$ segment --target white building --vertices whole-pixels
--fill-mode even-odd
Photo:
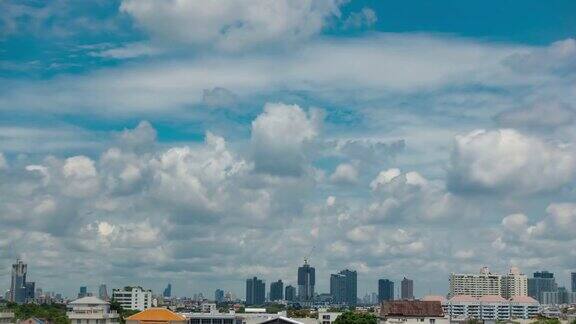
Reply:
[[[152,294],[151,290],[145,290],[141,287],[125,287],[121,289],[114,289],[112,294],[112,298],[117,301],[124,309],[135,310],[143,310],[152,307]]]
[[[517,296],[528,296],[528,279],[526,275],[521,273],[517,267],[512,267],[508,274],[502,276],[501,281],[501,286],[502,290],[501,294],[503,298],[510,299]]]
[[[15,323],[14,313],[12,311],[4,310],[0,309],[0,323]]]
[[[508,300],[498,295],[475,297],[468,295],[460,295],[450,298],[452,299],[442,301],[445,314],[453,320],[463,320],[474,319],[495,321],[496,320],[523,319],[528,319],[536,317],[540,308],[539,302],[528,296],[517,296]],[[424,300],[430,300],[432,297],[425,297]]]
[[[341,315],[343,313],[337,312],[333,312],[319,311],[318,314],[318,324],[331,324],[335,321],[337,317]]]
[[[491,273],[487,267],[483,267],[478,274],[458,274],[452,273],[449,280],[450,286],[450,296],[465,295],[469,295],[475,297],[479,297],[487,295],[501,295],[501,275]]]
[[[217,307],[218,306],[214,303],[202,303],[201,306],[201,312],[204,313],[216,313],[218,312]]]
[[[71,301],[68,305],[67,317],[71,320],[71,324],[108,324],[119,323],[119,317],[118,312],[110,310],[110,306],[109,303],[98,298],[90,296]]]

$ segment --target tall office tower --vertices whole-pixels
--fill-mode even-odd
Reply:
[[[576,293],[576,272],[572,272],[571,275],[571,289],[573,293]]]
[[[12,265],[11,280],[11,284],[9,292],[9,300],[16,303],[21,304],[26,302],[26,298],[27,292],[26,286],[27,264],[23,263],[23,261],[18,259],[15,264]]]
[[[543,298],[542,294],[545,292],[557,292],[558,287],[555,281],[553,273],[546,271],[541,271],[533,273],[533,278],[528,278],[528,296],[529,296],[541,302],[542,303]]]
[[[33,301],[35,297],[35,282],[26,282],[25,285],[25,301],[28,302]]]
[[[384,301],[390,301],[394,300],[394,283],[391,281],[387,279],[380,279],[378,282],[378,302],[380,303]]]
[[[450,290],[449,295],[452,297],[458,295],[470,295],[474,297],[479,297],[487,295],[501,295],[501,275],[491,273],[487,267],[483,267],[478,274],[458,274],[452,273],[449,280],[450,286]]]
[[[401,299],[404,300],[412,300],[414,299],[414,295],[413,291],[414,287],[413,280],[407,279],[405,276],[401,282]]]
[[[277,280],[279,281],[273,282],[270,285],[270,301],[278,301],[283,300],[284,292],[284,286],[282,280]]]
[[[214,299],[216,303],[220,303],[224,302],[224,291],[220,289],[216,289],[214,294],[215,298]]]
[[[78,297],[79,298],[87,297],[88,296],[87,287],[85,286],[81,286],[79,290]]]
[[[253,305],[260,305],[264,304],[265,300],[265,284],[262,280],[257,278],[258,277],[254,277],[246,280],[246,306]]]
[[[295,287],[291,285],[287,285],[285,288],[285,300],[288,301],[294,301],[296,297],[296,289]]]
[[[166,286],[166,287],[163,292],[163,297],[168,298],[170,298],[172,295],[172,287],[170,283]]]
[[[330,281],[330,293],[332,297],[333,302],[339,304],[345,304],[351,306],[355,306],[357,303],[357,272],[346,269],[341,271],[337,274],[331,274]]]
[[[315,268],[310,266],[305,258],[304,265],[298,268],[298,299],[301,301],[312,301],[314,296],[315,278]]]
[[[521,273],[517,267],[512,267],[508,274],[501,276],[501,287],[502,291],[501,294],[503,298],[510,299],[519,296],[528,296],[528,279],[526,275]]]
[[[107,293],[107,288],[106,284],[101,284],[99,287],[99,294],[98,294],[100,299],[104,301],[108,301],[109,300],[108,291]]]

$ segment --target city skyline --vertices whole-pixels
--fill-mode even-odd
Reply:
[[[576,270],[572,249],[576,244],[576,98],[574,87],[576,76],[576,0],[555,0],[553,5],[541,0],[482,1],[272,0],[180,1],[135,0],[39,1],[0,0],[0,283],[10,284],[13,260],[20,258],[28,264],[28,280],[44,290],[76,296],[81,285],[96,294],[102,282],[109,288],[137,285],[161,293],[169,282],[175,295],[212,294],[218,288],[244,296],[246,279],[256,276],[270,283],[279,279],[300,291],[295,272],[306,258],[315,269],[315,293],[328,293],[331,275],[348,268],[358,272],[357,295],[375,292],[378,279],[390,278],[398,289],[402,277],[413,278],[415,296],[446,292],[448,273],[476,273],[484,265],[502,274],[516,266],[528,275],[544,269],[556,273],[558,285],[570,289],[570,274]]]

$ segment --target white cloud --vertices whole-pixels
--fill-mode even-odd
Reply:
[[[551,128],[568,125],[573,125],[576,120],[576,111],[569,105],[555,101],[550,102],[542,101],[538,101],[524,108],[519,108],[505,111],[497,115],[496,119],[499,124],[509,127],[522,127],[528,129],[536,127]]]
[[[508,192],[512,194],[529,194],[557,189],[571,182],[576,168],[576,157],[572,148],[568,146],[545,142],[537,138],[528,136],[511,129],[502,129],[493,131],[479,130],[456,137],[450,164],[449,174],[451,189],[456,190],[483,191],[494,192]]]
[[[124,0],[120,7],[121,11],[132,16],[138,24],[151,34],[153,40],[159,43],[172,43],[203,46],[214,46],[221,49],[230,50],[237,50],[265,44],[277,44],[296,41],[305,39],[321,31],[328,19],[339,15],[338,2],[333,0],[321,0],[317,1],[307,0],[253,0],[240,2],[233,0],[182,1]]]
[[[358,172],[355,166],[351,164],[346,163],[342,163],[337,166],[334,172],[330,177],[331,181],[336,184],[354,184],[358,182]]]
[[[352,12],[346,19],[343,24],[343,29],[356,29],[369,28],[373,26],[377,21],[377,15],[374,10],[366,7],[357,12]]]
[[[251,144],[256,171],[279,175],[300,176],[304,170],[306,161],[304,153],[304,145],[312,140],[318,135],[322,117],[320,111],[312,110],[308,113],[296,105],[287,105],[280,103],[267,103],[264,108],[264,112],[252,122],[252,131]]]

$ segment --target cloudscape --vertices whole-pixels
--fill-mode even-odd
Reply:
[[[80,287],[141,285],[160,293],[169,282],[175,295],[211,294],[219,288],[244,297],[246,278],[256,277],[296,285],[298,268],[307,257],[316,270],[316,292],[329,292],[330,274],[350,268],[358,272],[358,296],[378,291],[378,279],[413,278],[415,296],[447,294],[449,273],[477,273],[484,265],[501,274],[516,266],[524,273],[546,270],[554,272],[560,285],[569,285],[570,272],[576,272],[576,3],[572,1],[424,1],[328,0],[164,1],[144,0],[90,1],[7,1],[0,2],[0,288],[8,290],[12,265],[18,257],[28,263],[28,274],[41,288],[74,296]]]

